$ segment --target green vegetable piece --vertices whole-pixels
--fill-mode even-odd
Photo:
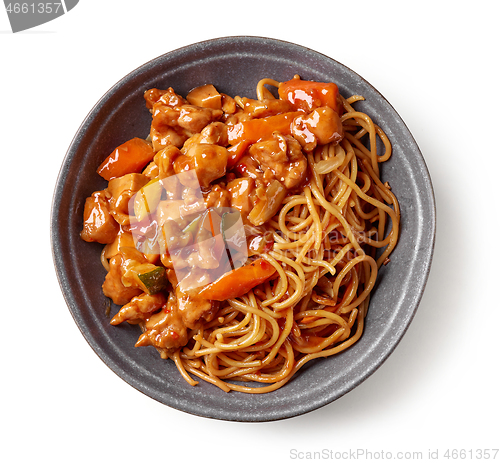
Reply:
[[[142,221],[147,215],[155,210],[160,202],[162,191],[162,185],[158,178],[154,178],[138,191],[134,198],[134,213],[137,221]]]
[[[165,268],[156,265],[153,269],[145,271],[144,273],[138,273],[137,276],[139,280],[141,285],[146,292],[151,295],[155,294],[163,290],[167,287],[167,280],[166,275]]]
[[[196,233],[197,229],[202,217],[202,215],[199,215],[186,226],[182,231],[185,235],[185,233],[190,233],[193,235]]]
[[[245,233],[239,210],[233,212],[227,212],[222,215],[221,230],[225,244],[230,247],[237,250],[243,250],[246,246],[246,240]]]

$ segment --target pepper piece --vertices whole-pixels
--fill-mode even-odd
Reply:
[[[116,148],[102,163],[97,170],[97,173],[107,181],[131,173],[139,173],[153,158],[155,154],[150,144],[144,140],[136,137],[129,140]]]
[[[249,264],[231,271],[225,274],[217,280],[204,287],[199,293],[199,296],[206,299],[221,301],[242,296],[256,286],[266,281],[274,276],[276,272],[275,268],[264,258],[259,258]]]

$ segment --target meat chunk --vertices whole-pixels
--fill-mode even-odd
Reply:
[[[129,210],[131,198],[144,186],[149,182],[149,178],[143,174],[135,173],[130,173],[109,181],[107,191],[111,197],[109,200],[110,212],[116,221],[122,225],[129,225],[130,223]]]
[[[184,323],[189,329],[196,329],[198,325],[198,321],[203,318],[209,322],[217,308],[215,302],[199,297],[198,295],[200,288],[204,286],[210,282],[210,275],[207,271],[195,267],[190,271],[176,287],[176,295],[178,307]]]
[[[206,300],[197,296],[199,289],[198,285],[206,284],[205,280],[208,276],[207,272],[199,269],[194,269],[178,284],[174,271],[169,271],[169,277],[176,289],[170,294],[166,303],[160,297],[151,301],[150,306],[147,298],[140,297],[133,300],[126,311],[132,315],[140,317],[152,307],[151,316],[145,316],[144,331],[137,341],[136,346],[147,346],[151,345],[159,348],[174,349],[184,346],[188,340],[188,329],[197,329],[199,319],[210,321],[218,309],[218,303]],[[152,313],[155,309],[159,312]]]
[[[159,176],[159,169],[157,165],[153,159],[146,167],[143,171],[142,173],[150,179],[152,179]]]
[[[207,229],[203,229],[198,232],[196,238],[197,242],[189,250],[189,255],[186,259],[186,261],[191,268],[197,267],[203,269],[218,269],[221,264],[222,256],[225,249],[221,233],[214,236]]]
[[[162,223],[161,234],[159,238],[160,243],[160,247],[163,253],[173,253],[175,250],[184,248],[192,243],[192,237],[190,233],[185,233],[184,234],[177,221],[172,220],[168,220]]]
[[[173,163],[177,157],[181,156],[181,151],[175,146],[171,145],[157,152],[154,158],[154,163],[158,166],[159,178],[161,179],[169,177],[175,174]]]
[[[217,90],[212,84],[207,84],[195,88],[190,91],[186,97],[189,103],[193,105],[215,109],[222,109],[221,94]]]
[[[213,181],[225,175],[229,154],[226,148],[218,145],[199,143],[194,143],[189,146],[185,154],[177,158],[174,162],[174,169],[177,174],[188,171],[195,170],[199,185],[204,188],[208,188]],[[179,177],[179,179],[182,183],[191,188],[197,188],[192,183],[186,184],[184,180]]]
[[[124,259],[121,253],[118,253],[110,259],[109,264],[110,268],[106,276],[102,287],[104,295],[112,299],[115,304],[120,305],[127,304],[134,297],[139,295],[143,292],[138,286],[125,286],[122,281],[122,278],[124,274],[124,269],[122,265],[124,263]]]
[[[150,295],[146,293],[141,294],[141,295],[133,297],[131,301],[123,306],[117,314],[113,318],[110,323],[113,325],[117,325],[125,321],[135,322],[137,321],[146,319],[163,307],[167,302],[166,297],[161,293]]]
[[[188,103],[184,98],[177,94],[175,92],[171,86],[166,90],[162,90],[155,88],[150,89],[145,92],[144,97],[146,101],[146,107],[152,111],[154,104],[160,102],[165,105],[172,107],[172,108],[180,106]]]
[[[188,340],[187,330],[179,311],[175,294],[171,293],[166,304],[161,311],[151,316],[144,324],[144,331],[136,343],[136,347],[143,346],[147,346],[151,345],[159,348],[172,349],[184,346]]]
[[[214,185],[206,196],[205,199],[206,208],[210,209],[211,208],[216,208],[229,207],[230,203],[230,195],[228,191],[220,185]]]
[[[156,152],[162,149],[167,146],[172,145],[177,147],[181,147],[185,141],[189,138],[189,135],[182,129],[178,127],[171,127],[167,125],[154,125],[152,124],[150,132],[150,135],[154,151]]]
[[[325,106],[316,109],[307,115],[299,116],[294,119],[292,126],[292,134],[300,143],[306,152],[312,151],[318,144],[337,143],[343,138],[343,133],[342,124],[339,115],[331,107]]]
[[[181,299],[179,301],[179,309],[181,313],[182,319],[186,327],[193,329],[199,328],[201,319],[202,318],[206,321],[210,321],[213,317],[216,306],[216,301],[212,301],[195,296],[182,295]]]
[[[236,102],[233,97],[224,93],[221,93],[221,102],[222,110],[227,114],[234,114],[237,108],[237,106]]]
[[[135,247],[134,238],[132,232],[124,230],[125,229],[121,228],[118,233],[115,239],[112,243],[107,244],[104,250],[104,258],[109,260],[112,257],[120,252],[122,248],[127,247]]]
[[[230,206],[237,209],[240,211],[242,217],[246,217],[253,207],[254,203],[252,196],[255,187],[255,183],[254,179],[247,177],[243,177],[234,179],[228,183],[227,188],[230,198]]]
[[[220,122],[213,122],[202,129],[200,133],[195,134],[186,141],[181,151],[185,154],[188,149],[190,145],[198,143],[205,144],[211,144],[223,146],[227,146],[228,142],[228,134],[227,127],[224,123]]]
[[[209,108],[204,108],[187,104],[175,107],[165,104],[161,99],[153,105],[152,112],[153,116],[150,133],[154,151],[158,151],[166,146],[173,145],[180,148],[188,138],[199,132],[208,124],[219,119],[223,111]]]
[[[271,139],[253,144],[248,151],[250,156],[255,159],[264,173],[267,169],[272,173],[272,177],[282,183],[287,189],[291,189],[301,183],[305,177],[307,166],[307,161],[302,152],[301,145],[293,137],[285,136],[275,133]]]
[[[184,129],[189,133],[193,134],[199,132],[210,123],[218,119],[222,114],[223,111],[209,108],[204,108],[192,105],[183,105],[176,109],[178,112],[177,125]]]
[[[81,238],[88,242],[98,242],[102,244],[112,243],[115,239],[119,230],[119,226],[111,214],[106,193],[105,191],[96,191],[91,196],[86,199],[84,209],[84,218],[83,229],[80,234]]]

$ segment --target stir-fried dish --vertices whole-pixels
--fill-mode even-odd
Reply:
[[[182,376],[193,386],[197,377],[228,391],[264,393],[285,385],[303,365],[314,358],[331,356],[353,345],[362,335],[370,297],[380,266],[387,264],[398,239],[400,213],[398,203],[388,183],[381,180],[379,166],[391,157],[391,144],[382,130],[364,113],[353,108],[362,96],[342,97],[336,84],[306,81],[296,76],[285,83],[266,78],[257,83],[257,99],[222,94],[211,83],[193,89],[183,97],[172,88],[147,90],[143,97],[152,117],[150,132],[145,139],[135,137],[118,146],[96,170],[108,183],[106,188],[95,192],[85,201],[82,240],[104,244],[101,259],[107,273],[101,290],[119,307],[110,324],[132,323],[139,326],[136,346],[154,346],[163,358],[173,360]]]

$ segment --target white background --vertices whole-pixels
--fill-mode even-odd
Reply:
[[[0,115],[2,175],[1,253],[3,292],[1,307],[1,405],[0,460],[5,461],[100,462],[177,461],[195,461],[282,462],[307,459],[307,452],[365,450],[382,460],[381,452],[422,452],[424,458],[438,449],[441,462],[447,449],[474,450],[500,447],[499,350],[500,346],[498,221],[499,129],[499,32],[495,1],[365,1],[253,2],[219,1],[204,2],[83,0],[66,15],[29,31],[12,35],[5,10],[0,11]],[[157,403],[122,381],[92,351],[75,325],[61,293],[52,262],[49,233],[51,200],[58,172],[72,137],[95,102],[119,79],[147,61],[176,48],[202,40],[231,35],[257,35],[291,41],[326,54],[361,74],[391,102],[411,130],[426,160],[435,188],[438,222],[435,256],[427,287],[415,319],[395,352],[374,375],[338,401],[303,416],[272,423],[230,423],[192,416]]]

